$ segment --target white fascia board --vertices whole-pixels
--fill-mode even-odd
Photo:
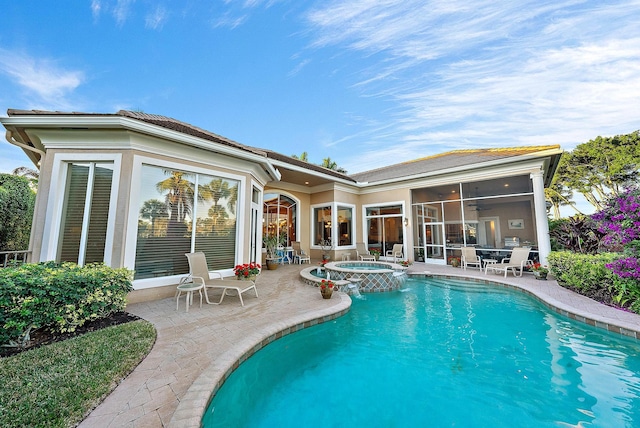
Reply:
[[[38,135],[38,128],[53,128],[57,131],[62,131],[66,128],[107,129],[124,129],[146,134],[211,151],[236,157],[264,165],[265,171],[278,182],[281,178],[281,174],[267,157],[238,148],[231,147],[179,132],[130,118],[118,116],[56,116],[36,115],[32,116],[26,116],[1,118],[0,122],[7,126],[16,126]]]

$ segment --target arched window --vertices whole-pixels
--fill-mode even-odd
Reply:
[[[283,245],[290,246],[292,241],[298,241],[297,236],[297,210],[298,206],[297,202],[290,197],[277,193],[265,193],[264,197],[263,214],[263,236],[279,236]]]

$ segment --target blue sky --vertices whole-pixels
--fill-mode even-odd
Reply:
[[[352,173],[454,149],[554,144],[570,149],[597,136],[624,134],[640,128],[640,1],[590,1],[412,0],[294,1],[280,0],[210,1],[81,0],[75,1],[5,2],[0,37],[0,115],[10,108],[113,113],[124,108],[174,117],[248,145],[268,148],[289,155],[307,151],[311,162],[319,163],[328,156]],[[0,143],[0,172],[8,172],[17,166],[30,165],[27,157],[3,139]]]

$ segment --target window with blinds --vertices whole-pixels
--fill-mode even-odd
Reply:
[[[113,163],[107,163],[86,162],[84,163],[69,163],[68,165],[61,225],[61,231],[56,261],[61,262],[67,261],[82,264],[104,261],[105,247],[113,172]]]
[[[209,269],[214,270],[233,268],[235,261],[237,228],[236,215],[239,182],[236,180],[163,168],[151,165],[142,165],[141,196],[139,210],[135,270],[135,279],[140,279],[189,273],[188,263],[184,254],[194,251],[201,251],[205,253]]]

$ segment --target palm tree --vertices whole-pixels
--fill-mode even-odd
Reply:
[[[221,229],[224,225],[226,220],[229,216],[225,208],[220,206],[214,205],[208,211],[208,215],[213,221],[214,228],[217,230]]]
[[[167,192],[165,198],[166,204],[169,208],[170,214],[170,221],[178,223],[182,223],[187,215],[192,212],[194,196],[194,187],[192,182],[187,179],[190,175],[186,173],[178,171],[173,171],[165,170],[165,174],[170,174],[170,177],[156,184],[156,189],[161,193]]]
[[[167,218],[169,215],[167,204],[157,199],[151,199],[144,202],[140,211],[140,217],[144,219],[151,220],[151,236],[155,236],[155,220],[161,218]]]
[[[237,184],[235,185],[228,190],[230,190],[230,194],[228,199],[227,206],[232,214],[235,214],[236,206],[238,198],[238,186]]]
[[[227,198],[231,196],[231,192],[228,181],[221,179],[223,178],[218,178],[211,181],[206,187],[207,192],[210,199],[213,200],[215,206],[217,207],[219,199]]]
[[[328,158],[324,158],[322,163],[321,166],[341,173],[346,174],[347,172],[348,171],[343,168],[338,166],[336,162],[332,161],[330,157],[326,157]]]
[[[308,162],[308,154],[305,150],[305,152],[301,152],[303,153],[298,157],[296,154],[292,155],[292,158],[302,160],[300,161]]]

